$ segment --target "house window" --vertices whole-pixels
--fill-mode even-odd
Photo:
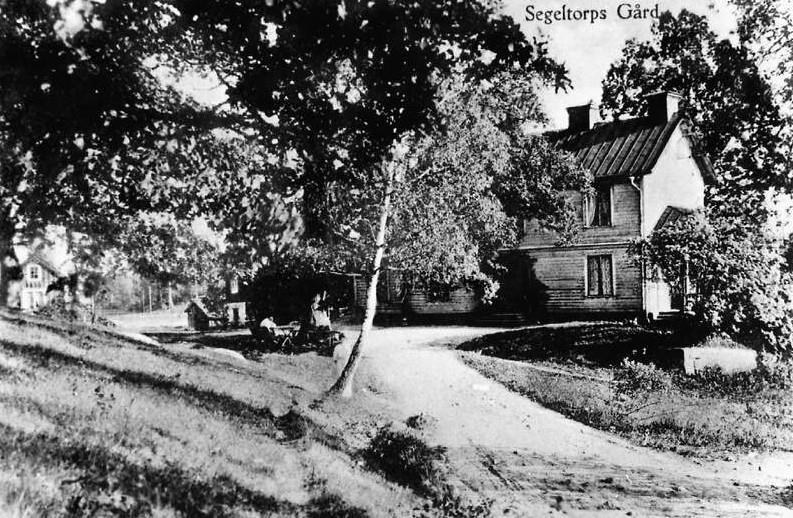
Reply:
[[[235,275],[230,281],[230,292],[231,294],[235,294],[239,293],[239,281],[237,277]]]
[[[613,269],[612,256],[610,255],[587,256],[587,272],[586,276],[587,286],[587,295],[594,297],[604,297],[614,295]]]
[[[29,280],[36,281],[40,279],[40,268],[36,265],[30,265],[28,269],[28,276]]]
[[[611,186],[601,186],[596,188],[593,194],[584,196],[583,203],[583,210],[585,226],[609,226],[612,224],[611,211]]]

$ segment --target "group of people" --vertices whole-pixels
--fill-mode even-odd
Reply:
[[[343,336],[340,332],[333,331],[330,316],[330,309],[329,298],[326,291],[314,293],[307,310],[300,322],[300,327],[293,341],[304,346],[309,345],[311,349],[329,349],[332,353],[332,348],[342,340]],[[278,326],[272,317],[267,317],[260,323],[260,328],[265,328],[277,333]]]

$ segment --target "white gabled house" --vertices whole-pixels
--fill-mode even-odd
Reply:
[[[58,297],[63,297],[67,303],[75,300],[81,304],[91,304],[90,299],[80,295],[82,288],[80,279],[74,277],[75,267],[64,247],[57,243],[53,245],[34,240],[33,244],[14,246],[15,263],[11,265],[15,273],[9,283],[6,303],[7,307],[20,309],[24,311],[35,311]],[[7,263],[6,268],[10,267]]]
[[[25,311],[30,311],[35,310],[47,303],[47,288],[61,276],[60,269],[47,259],[37,252],[32,254],[24,261],[20,265],[22,273],[22,278],[18,283],[19,308]]]
[[[18,246],[13,249],[18,261],[18,278],[9,280],[7,306],[25,311],[34,311],[42,306],[46,305],[49,300],[48,288],[65,275],[62,267],[58,267],[43,249],[37,247],[32,252],[26,247]]]

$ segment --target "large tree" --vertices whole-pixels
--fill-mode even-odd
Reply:
[[[676,16],[664,11],[653,29],[653,36],[647,41],[629,40],[624,46],[621,57],[611,66],[603,83],[602,112],[615,116],[637,116],[643,111],[642,95],[659,90],[671,90],[682,94],[680,110],[691,121],[704,149],[712,159],[717,173],[717,182],[709,193],[709,202],[731,214],[738,213],[761,219],[765,217],[764,195],[771,188],[787,190],[791,185],[789,162],[782,136],[785,124],[772,88],[762,70],[748,41],[749,33],[741,30],[741,41],[719,40],[711,30],[705,17],[683,10]]]
[[[562,88],[567,82],[564,68],[548,57],[544,45],[527,41],[517,24],[491,7],[474,1],[446,1],[427,3],[328,1],[264,4],[176,3],[189,32],[204,45],[195,54],[228,85],[229,102],[252,122],[261,121],[255,129],[282,162],[296,161],[295,173],[284,177],[282,187],[288,195],[299,193],[306,238],[317,238],[328,244],[345,238],[332,223],[336,217],[332,212],[345,194],[362,196],[377,202],[367,203],[372,249],[366,316],[350,360],[336,390],[348,388],[374,317],[377,284],[387,244],[388,224],[396,191],[409,168],[411,144],[436,122],[436,92],[443,79],[457,73],[473,82],[504,70],[515,70]]]
[[[443,83],[438,94],[438,117],[436,128],[416,141],[408,154],[409,164],[395,190],[393,221],[388,236],[388,259],[390,265],[407,271],[420,286],[435,283],[446,285],[473,281],[486,293],[493,294],[500,250],[515,246],[523,220],[535,218],[569,238],[575,230],[569,223],[574,210],[563,195],[564,190],[585,188],[589,181],[587,173],[562,152],[553,148],[542,136],[529,134],[526,128],[547,122],[537,95],[537,86],[531,77],[521,73],[503,72],[486,81],[472,82],[453,77]]]
[[[14,241],[21,241],[55,224],[112,246],[129,219],[142,211],[188,209],[194,206],[194,198],[183,197],[186,177],[217,165],[218,147],[226,146],[211,129],[234,127],[233,115],[196,103],[157,76],[163,52],[175,61],[182,38],[167,27],[173,23],[173,6],[166,2],[45,2],[38,0],[7,0],[0,7],[0,261],[7,265]],[[0,267],[0,304],[5,304],[9,269]]]
[[[787,158],[785,167],[789,178],[793,178],[793,5],[783,0],[733,0],[739,11],[739,32],[741,39],[752,54],[755,60],[768,77],[785,120],[778,133],[782,148],[782,155]],[[783,211],[775,218],[780,226],[781,233],[791,233],[790,219],[793,209],[789,192],[786,203],[778,203],[776,209]],[[787,235],[787,268],[793,272],[793,235]]]

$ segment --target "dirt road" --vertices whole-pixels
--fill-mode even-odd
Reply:
[[[375,331],[364,362],[383,382],[389,397],[403,417],[423,413],[436,419],[428,439],[448,448],[450,462],[457,484],[493,501],[494,516],[793,516],[793,510],[781,506],[781,488],[790,485],[793,478],[793,457],[768,456],[742,459],[734,463],[696,463],[680,456],[634,446],[618,437],[588,427],[549,410],[489,380],[464,365],[447,345],[491,330],[477,328],[394,328]]]

